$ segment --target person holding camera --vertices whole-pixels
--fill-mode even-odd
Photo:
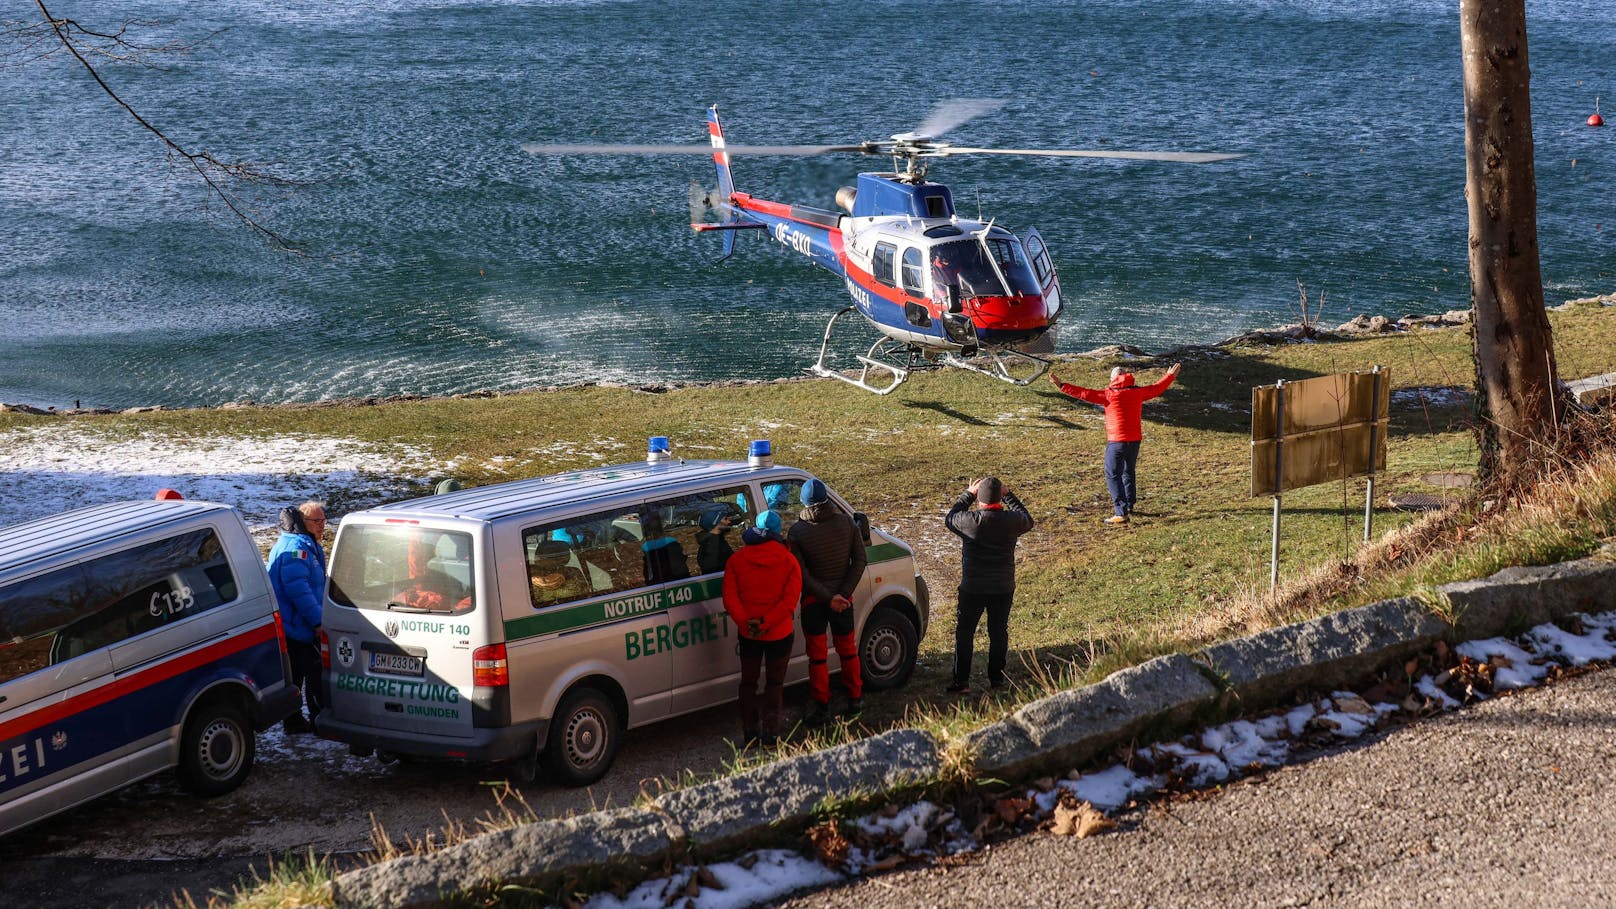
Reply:
[[[989,640],[988,677],[991,688],[1000,689],[1007,683],[1008,621],[1015,589],[1014,567],[1015,549],[1018,538],[1032,529],[1033,521],[1023,504],[997,477],[989,476],[974,481],[955,501],[945,519],[948,529],[963,540],[962,571],[958,597],[953,678],[946,690],[952,694],[968,693],[975,633],[982,616],[986,614]]]
[[[697,561],[701,575],[722,571],[734,551],[725,535],[739,522],[742,516],[727,512],[721,508],[712,508],[702,513],[699,519],[700,533],[698,542]]]
[[[778,740],[784,682],[794,638],[793,616],[801,596],[802,582],[800,564],[778,536],[782,521],[775,511],[760,513],[756,526],[743,531],[743,547],[729,558],[723,572],[722,597],[725,610],[737,627],[738,649],[741,660],[740,703],[743,743],[771,746]],[[760,700],[757,687],[760,671],[764,678],[765,689]]]

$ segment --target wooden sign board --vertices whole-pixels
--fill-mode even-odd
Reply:
[[[1376,372],[1347,373],[1253,388],[1252,403],[1251,471],[1253,496],[1273,495],[1316,484],[1385,470],[1390,387],[1389,371],[1382,369]]]

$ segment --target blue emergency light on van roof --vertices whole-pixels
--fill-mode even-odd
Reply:
[[[648,463],[657,463],[671,459],[669,438],[665,436],[653,436],[648,438],[646,459]]]
[[[752,440],[749,445],[748,458],[749,467],[757,468],[773,467],[772,448],[770,441],[766,439]]]

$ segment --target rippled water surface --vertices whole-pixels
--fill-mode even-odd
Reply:
[[[166,71],[112,65],[107,78],[180,141],[228,156],[268,162],[311,183],[289,197],[262,199],[265,220],[318,254],[288,257],[207,211],[193,181],[164,167],[160,149],[64,60],[0,70],[0,398],[56,405],[200,404],[525,387],[585,380],[684,380],[793,375],[813,359],[825,321],[845,299],[838,282],[752,235],[734,259],[717,265],[718,241],[688,231],[688,184],[713,182],[705,158],[533,159],[520,143],[703,141],[703,107],[718,102],[734,143],[851,143],[913,128],[940,98],[995,96],[1009,103],[948,136],[957,143],[1237,151],[1251,156],[1217,166],[1068,160],[948,159],[931,173],[953,187],[961,209],[1042,231],[1053,246],[1070,308],[1059,338],[1063,351],[1121,342],[1157,348],[1294,319],[1299,281],[1332,323],[1365,311],[1396,316],[1466,307],[1464,168],[1457,4],[1447,0],[1028,0],[1024,2],[483,2],[220,0],[204,3],[61,1],[54,11],[90,22],[165,16],[175,34],[221,33]],[[1550,302],[1616,290],[1609,232],[1616,229],[1616,130],[1584,127],[1597,95],[1616,96],[1616,22],[1597,3],[1528,1],[1544,277]],[[735,168],[742,191],[829,208],[836,188],[885,163],[839,158],[741,160]]]

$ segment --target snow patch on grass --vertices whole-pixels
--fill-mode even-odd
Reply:
[[[110,436],[86,424],[66,423],[51,426],[20,428],[0,433],[0,527],[75,509],[118,501],[150,498],[161,488],[174,488],[187,498],[234,505],[255,532],[274,528],[279,508],[313,498],[327,498],[340,491],[349,506],[396,499],[414,485],[427,483],[427,473],[438,465],[425,451],[404,445],[379,445],[338,438],[291,435],[262,437],[228,436],[177,438],[147,433],[130,436]]]

